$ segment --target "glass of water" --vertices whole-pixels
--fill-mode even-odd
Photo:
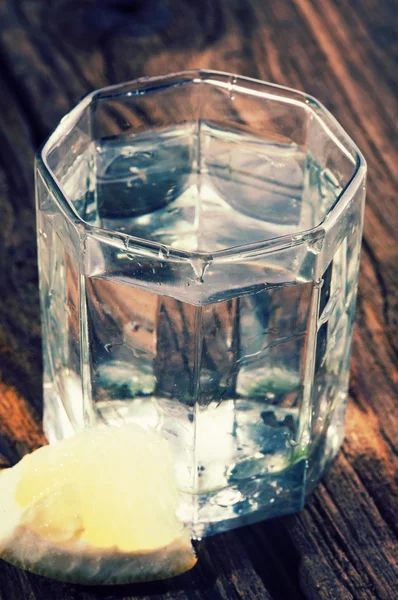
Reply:
[[[180,494],[180,514],[197,537],[300,509],[342,442],[362,227],[366,168],[364,159],[344,130],[318,101],[299,92],[255,80],[209,71],[193,71],[130,82],[100,90],[88,95],[62,121],[37,156],[37,217],[44,348],[44,427],[50,443],[96,425],[120,426],[130,422],[153,428],[168,440],[174,455],[176,481]]]

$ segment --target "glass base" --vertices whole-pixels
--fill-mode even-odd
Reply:
[[[213,481],[213,489],[196,493],[180,491],[180,505],[178,516],[191,529],[193,538],[198,539],[246,525],[300,511],[304,506],[306,500],[327,468],[334,458],[344,437],[344,422],[342,418],[344,411],[343,405],[340,410],[334,413],[326,433],[320,437],[309,456],[298,456],[295,462],[279,468],[278,472],[249,473],[239,472],[237,477],[230,479],[225,486],[214,490],[217,481]],[[75,430],[59,397],[54,391],[47,388],[43,425],[46,436],[50,444],[75,434]],[[148,423],[137,418],[137,412],[135,418],[129,419],[123,414],[124,423],[131,421],[148,427]],[[140,413],[146,422],[150,413],[147,408]],[[181,466],[176,462],[177,477]],[[204,474],[204,481],[208,481],[209,474]],[[176,448],[172,448],[177,457]],[[212,465],[207,465],[209,472]],[[113,422],[109,425],[118,425]]]

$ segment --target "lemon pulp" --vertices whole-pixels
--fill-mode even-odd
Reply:
[[[62,579],[62,560],[57,562],[57,573],[54,576],[51,555],[63,554],[70,572],[66,580],[85,580],[83,564],[89,560],[103,565],[106,572],[112,559],[112,582],[117,581],[117,556],[131,556],[131,576],[127,580],[131,581],[151,578],[151,573],[157,578],[184,571],[195,564],[187,533],[177,518],[178,498],[173,472],[173,458],[167,442],[156,433],[134,425],[128,425],[120,428],[99,427],[62,441],[52,446],[46,446],[25,457],[14,467],[0,477],[0,512],[3,499],[6,512],[15,524],[14,530],[23,531],[25,535],[19,538],[0,526],[0,555],[31,570]],[[29,543],[42,546],[37,559],[40,564],[35,568],[34,556],[27,556],[26,550],[15,546]],[[135,556],[140,556],[139,575],[134,570]],[[163,554],[172,546],[173,550],[165,563]],[[162,561],[166,564],[157,571],[154,560]],[[93,583],[101,582],[101,572],[96,572]],[[124,563],[122,581],[126,581],[126,567]],[[179,564],[173,566],[174,554]],[[73,575],[77,568],[78,576]]]

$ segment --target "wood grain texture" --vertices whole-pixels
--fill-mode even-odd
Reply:
[[[40,426],[42,406],[40,328],[37,283],[32,162],[34,151],[60,119],[84,94],[95,88],[133,78],[198,67],[231,71],[294,87],[315,95],[331,110],[364,152],[369,166],[368,188],[346,439],[336,461],[300,514],[248,527],[198,543],[199,562],[193,572],[167,582],[110,589],[87,588],[57,583],[18,570],[0,562],[0,600],[87,600],[100,599],[200,600],[270,599],[391,600],[398,597],[397,554],[397,420],[398,287],[397,212],[398,70],[398,12],[395,0],[180,0],[135,2],[80,0],[0,0],[0,425],[0,468],[13,464],[27,452],[46,442]]]

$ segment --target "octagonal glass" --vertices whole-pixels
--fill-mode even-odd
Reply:
[[[174,454],[175,474],[181,500],[179,513],[198,537],[246,523],[298,510],[342,442],[362,227],[366,167],[362,155],[341,127],[319,102],[297,91],[225,73],[196,71],[140,80],[99,90],[86,97],[65,117],[38,154],[36,163],[38,240],[43,329],[45,428],[50,443],[102,422],[115,427],[131,422],[155,429],[168,440]]]

